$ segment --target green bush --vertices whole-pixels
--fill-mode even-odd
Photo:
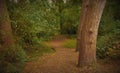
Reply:
[[[120,35],[119,37],[120,33],[120,24],[119,26],[120,22],[120,21],[110,20],[112,21],[108,22],[102,23],[100,28],[99,33],[97,45],[97,57],[100,58],[104,58],[109,57],[110,53],[109,55],[110,52],[110,48],[111,49],[113,50],[117,48],[115,46],[120,40]],[[110,19],[108,17],[106,21]],[[107,27],[108,25],[107,24],[109,23],[109,27]]]
[[[21,47],[20,49],[20,46],[14,46],[12,47],[2,48],[2,50],[0,52],[0,73],[21,73],[21,72],[24,67],[24,65],[26,60],[26,56],[24,51]]]
[[[116,50],[115,44],[119,41],[120,41],[120,21],[119,14],[115,14],[119,12],[119,7],[115,5],[120,3],[118,2],[120,1],[117,1],[111,0],[107,2],[105,10],[104,10],[100,25],[99,30],[98,38],[97,47],[97,57],[99,58],[103,58],[110,57],[110,54],[111,50]],[[117,20],[116,18],[117,16]]]
[[[110,50],[112,48],[113,50],[113,45],[115,42],[115,38],[116,40],[115,35],[116,34],[110,33],[108,34],[103,35],[105,36],[98,36],[97,45],[97,57],[100,58],[104,58],[108,57],[109,48]]]
[[[63,9],[61,14],[62,18],[62,30],[61,30],[63,34],[76,34],[79,22],[80,10],[80,9],[79,5],[73,4],[72,6],[68,5],[68,7],[64,8]]]

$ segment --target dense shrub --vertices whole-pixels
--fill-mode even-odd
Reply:
[[[100,58],[105,58],[109,56],[110,55],[112,54],[110,54],[111,50],[113,51],[117,50],[115,49],[120,49],[120,48],[118,48],[115,46],[120,40],[120,22],[119,20],[120,18],[118,17],[119,15],[114,14],[119,12],[118,8],[119,9],[116,4],[118,4],[120,1],[116,0],[118,1],[109,0],[111,1],[108,1],[106,7],[104,11],[100,25],[98,38],[97,47],[97,56]],[[116,18],[117,16],[117,20]]]
[[[113,39],[114,41],[113,35],[109,34],[105,34],[107,35],[101,36],[98,37],[97,48],[97,57],[99,58],[103,58],[108,57],[109,50],[112,48],[113,48]]]
[[[25,62],[26,60],[26,56],[24,50],[19,46],[12,46],[14,47],[1,48],[4,49],[0,51],[1,52],[0,55],[0,73],[21,73],[21,72],[24,67]]]
[[[64,33],[62,34],[76,34],[78,25],[79,24],[80,10],[81,9],[80,5],[75,4],[77,3],[74,4],[74,2],[72,3],[68,3],[66,7],[64,7],[61,14],[62,18],[62,30],[60,30]],[[72,4],[74,5],[69,5]]]

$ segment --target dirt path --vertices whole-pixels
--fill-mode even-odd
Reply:
[[[78,68],[76,67],[78,58],[78,53],[75,52],[74,49],[70,49],[62,48],[61,45],[64,41],[60,41],[61,40],[57,41],[52,41],[48,43],[57,51],[53,54],[47,54],[41,57],[36,61],[32,62],[29,62],[27,63],[23,73],[89,73],[87,72],[83,72]],[[120,66],[120,63],[116,64],[112,64],[115,62],[106,63],[99,61],[99,72],[96,73],[120,73],[120,69],[119,71],[118,66]]]

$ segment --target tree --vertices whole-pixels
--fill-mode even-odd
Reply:
[[[23,49],[20,48],[20,46],[16,46],[15,41],[13,37],[12,31],[11,24],[7,8],[6,1],[7,0],[0,0],[0,73],[19,73],[20,71],[21,69],[22,71],[23,65],[25,62],[25,51],[24,53]]]
[[[79,55],[78,66],[88,66],[96,63],[96,44],[98,29],[99,25],[103,10],[105,6],[106,0],[82,0],[82,10],[81,14],[80,23],[78,30],[77,43],[77,48],[79,51]]]
[[[2,46],[3,47],[8,47],[14,45],[14,42],[12,32],[11,25],[8,12],[7,10],[6,1],[4,0],[0,0],[0,38],[1,42],[0,43]]]
[[[54,4],[58,7],[58,11],[59,21],[60,29],[60,33],[63,34],[63,20],[62,15],[61,15],[64,8],[63,6],[64,2],[63,0],[52,0]]]

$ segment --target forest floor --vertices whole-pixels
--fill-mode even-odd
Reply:
[[[78,68],[77,69],[78,53],[75,52],[75,49],[64,48],[63,49],[62,44],[65,40],[65,39],[62,40],[58,38],[59,39],[57,39],[47,42],[50,46],[51,45],[56,52],[52,54],[45,54],[37,60],[36,61],[28,62],[27,63],[23,72],[24,73],[93,73],[93,72],[89,70],[91,69],[86,68],[86,72],[84,69]],[[98,62],[97,69],[98,69],[96,73],[120,73],[120,61],[114,60],[98,60]]]

